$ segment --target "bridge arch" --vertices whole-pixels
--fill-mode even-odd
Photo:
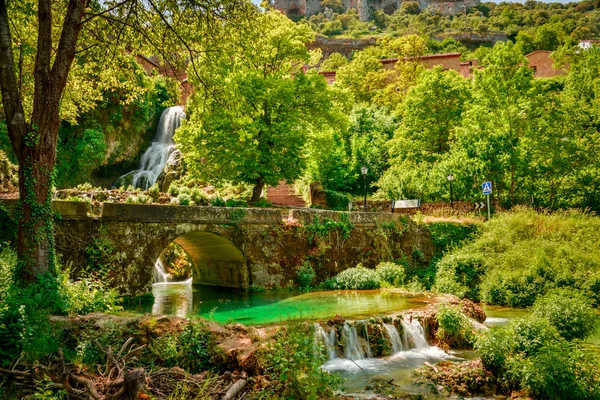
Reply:
[[[193,266],[193,270],[192,275],[194,283],[217,286],[240,288],[244,289],[248,287],[248,275],[246,263],[246,258],[240,248],[228,238],[214,232],[198,230],[193,230],[177,237],[173,242],[177,243],[190,256]]]

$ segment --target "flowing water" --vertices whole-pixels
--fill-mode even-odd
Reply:
[[[344,379],[345,393],[349,395],[364,393],[371,384],[376,380],[394,383],[394,393],[403,394],[409,393],[420,394],[428,393],[431,388],[414,383],[414,377],[410,374],[417,368],[423,366],[425,362],[434,363],[444,360],[464,361],[462,353],[459,357],[447,353],[436,347],[428,345],[423,328],[417,320],[401,320],[402,334],[393,324],[380,322],[387,333],[392,350],[392,355],[381,358],[371,358],[368,336],[368,329],[356,329],[360,325],[378,323],[371,320],[351,323],[345,322],[341,331],[341,341],[336,332],[336,328],[315,324],[315,342],[322,345],[328,356],[329,360],[323,367],[327,370],[341,374]],[[344,351],[338,350],[340,341]]]
[[[156,134],[150,147],[146,150],[141,159],[139,169],[130,172],[118,178],[115,186],[126,186],[129,184],[136,188],[147,189],[156,183],[157,178],[162,172],[166,164],[169,157],[175,148],[173,137],[175,130],[181,125],[181,120],[185,118],[185,114],[181,106],[173,106],[165,109],[161,115]]]
[[[166,283],[168,284],[155,283],[152,288],[154,303],[127,305],[125,309],[140,313],[169,314],[193,316],[201,316],[213,321],[224,323],[237,322],[249,325],[263,325],[280,323],[291,320],[326,320],[340,314],[346,318],[361,319],[376,315],[396,313],[408,309],[418,309],[435,302],[437,298],[425,296],[413,296],[400,292],[388,290],[354,291],[329,291],[300,294],[296,291],[289,290],[271,291],[256,293],[242,293],[238,291],[199,285]]]

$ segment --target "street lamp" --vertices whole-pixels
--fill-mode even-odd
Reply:
[[[447,176],[448,182],[449,180],[450,190],[450,195],[451,207],[453,211],[453,198],[452,183],[454,179],[454,177],[452,173],[451,173]]]
[[[368,169],[367,167],[363,165],[361,168],[361,170],[364,180],[364,210],[366,213],[367,209],[367,194],[366,179],[368,171]]]

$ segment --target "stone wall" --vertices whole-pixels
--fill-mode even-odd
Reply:
[[[271,288],[295,285],[298,268],[306,261],[314,267],[318,283],[358,263],[370,268],[384,260],[411,258],[414,253],[422,255],[418,262],[427,263],[434,253],[429,230],[411,222],[405,215],[386,213],[350,213],[305,209],[292,209],[284,216],[281,210],[214,207],[195,207],[105,203],[100,217],[87,217],[84,203],[56,202],[55,208],[62,216],[55,224],[56,247],[64,263],[70,263],[76,271],[89,264],[91,251],[100,244],[104,249],[108,248],[106,263],[112,266],[110,270],[111,284],[127,295],[141,294],[149,290],[155,261],[166,246],[174,241],[182,246],[190,256],[194,265],[194,282],[199,283],[240,288],[259,287]]]

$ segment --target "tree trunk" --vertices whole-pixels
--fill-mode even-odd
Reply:
[[[258,201],[260,200],[263,189],[265,185],[264,181],[262,177],[260,177],[256,179],[255,187],[254,185],[251,201],[251,203],[259,202]]]
[[[56,156],[57,137],[60,124],[59,108],[60,101],[75,54],[77,42],[85,9],[85,0],[70,0],[68,6],[55,56],[52,64],[52,19],[51,0],[38,0],[38,35],[34,77],[35,82],[31,123],[27,124],[23,110],[23,100],[18,86],[12,49],[12,42],[5,0],[0,0],[0,86],[10,139],[19,162],[20,211],[17,244],[19,263],[18,275],[26,283],[31,283],[41,274],[52,273],[54,265],[53,236],[51,201],[52,179]]]

